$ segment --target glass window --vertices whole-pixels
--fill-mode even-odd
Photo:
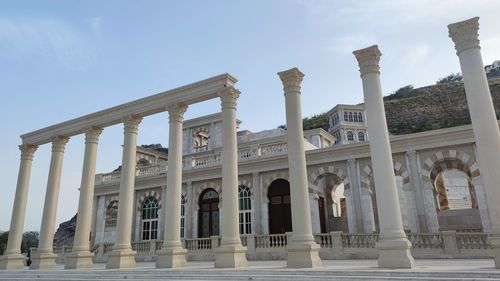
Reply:
[[[142,240],[153,240],[157,239],[158,227],[158,209],[159,211],[158,200],[155,198],[150,196],[144,200],[142,208]]]
[[[347,122],[348,120],[348,113],[346,112],[344,112],[344,121]]]
[[[365,136],[363,132],[359,132],[358,135],[358,141],[363,142],[365,141]]]
[[[353,122],[353,112],[349,112],[349,117],[348,118],[349,122]]]
[[[239,188],[239,224],[240,234],[251,234],[251,214],[252,210],[251,203],[251,195],[250,188],[244,185],[240,185]]]
[[[358,118],[359,122],[363,122],[363,114],[362,113],[358,113]]]
[[[180,231],[180,237],[183,238],[185,237],[185,221],[186,207],[187,201],[184,195],[182,195],[181,198],[181,214]]]
[[[347,140],[350,141],[354,141],[354,135],[352,131],[348,131],[347,134]]]

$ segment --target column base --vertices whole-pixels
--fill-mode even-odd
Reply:
[[[0,256],[0,269],[10,270],[11,269],[24,269],[27,258],[27,257],[21,254],[5,254],[7,255]]]
[[[221,246],[215,249],[215,268],[235,268],[246,267],[247,265],[246,252],[247,248],[240,245],[232,246]]]
[[[53,253],[52,252],[48,252],[42,253],[44,252],[40,253],[32,253],[31,258],[32,262],[30,266],[30,269],[52,269],[56,267],[56,263],[55,261],[57,256]]]
[[[69,253],[65,256],[65,269],[84,269],[91,268],[95,265],[94,264],[92,259],[94,255],[89,251],[81,251],[77,252],[73,252]]]
[[[156,268],[174,268],[183,267],[187,264],[186,257],[186,250],[181,247],[177,247],[173,248],[163,248],[157,252]]]
[[[108,258],[106,266],[106,269],[112,269],[131,268],[136,266],[135,255],[136,257],[136,252],[131,249],[116,249],[118,250],[113,250],[107,254]]]
[[[376,243],[375,247],[378,251],[378,268],[412,268],[416,265],[414,259],[411,254],[411,244],[405,237],[400,239],[396,240],[381,241]]]
[[[293,243],[293,241],[286,247],[287,253],[287,268],[312,268],[321,266],[321,260],[319,254],[320,246],[313,242],[305,244]]]

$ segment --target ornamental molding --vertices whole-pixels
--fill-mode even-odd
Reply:
[[[236,108],[236,102],[239,97],[240,93],[241,92],[237,89],[233,87],[226,87],[218,92],[218,96],[220,97],[221,101],[221,107],[222,109],[229,108]]]
[[[457,55],[459,55],[463,51],[473,48],[480,48],[480,42],[478,38],[479,22],[479,17],[475,17],[470,19],[448,25],[449,35],[453,42],[454,42]]]
[[[52,144],[52,152],[64,152],[65,148],[65,146],[69,140],[69,137],[65,136],[58,136],[51,138]]]
[[[27,144],[18,145],[21,152],[21,159],[24,160],[33,160],[34,154],[36,151],[38,147],[37,145]]]
[[[365,74],[372,73],[380,74],[379,67],[380,58],[382,54],[379,49],[377,44],[369,47],[362,49],[354,51],[353,53],[357,60],[360,70],[361,76],[364,76]]]
[[[281,80],[283,84],[284,88],[284,93],[285,95],[292,92],[298,92],[300,95],[301,86],[300,86],[304,76],[306,76],[296,67],[293,68],[285,71],[284,71],[277,73]]]
[[[84,129],[85,137],[85,143],[90,143],[97,144],[99,140],[99,137],[103,130],[101,127],[93,126],[91,126]]]
[[[187,105],[180,103],[176,104],[174,104],[167,106],[167,110],[169,113],[169,122],[182,122],[183,120],[183,116],[187,109],[188,108]]]
[[[132,116],[128,116],[122,119],[122,121],[124,125],[124,132],[127,133],[137,134],[139,125],[141,123],[142,119],[142,117],[131,115]]]

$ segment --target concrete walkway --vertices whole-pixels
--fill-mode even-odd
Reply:
[[[103,264],[97,264],[94,269],[84,270],[64,270],[62,266],[52,270],[0,270],[0,280],[256,280],[365,280],[496,280],[500,280],[500,270],[495,270],[493,260],[473,259],[461,260],[457,259],[449,260],[438,259],[440,260],[417,260],[417,268],[410,270],[397,270],[377,269],[375,260],[331,260],[323,261],[323,265],[319,268],[313,269],[287,269],[285,261],[250,261],[248,267],[243,269],[213,269],[213,262],[189,262],[186,267],[178,269],[154,269],[154,263],[139,263],[135,269],[106,270]]]

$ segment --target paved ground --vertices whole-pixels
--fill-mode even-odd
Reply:
[[[417,260],[417,268],[410,270],[395,270],[377,269],[375,260],[335,260],[323,261],[322,267],[314,269],[287,269],[284,261],[252,261],[247,268],[235,270],[231,269],[213,269],[213,262],[190,262],[186,267],[179,269],[154,269],[154,263],[139,263],[136,269],[106,270],[103,263],[96,265],[94,269],[86,270],[64,270],[61,265],[59,269],[47,270],[30,270],[10,271],[0,270],[0,280],[146,280],[254,280],[306,280],[310,281],[321,280],[445,280],[500,280],[500,269],[495,271],[493,260],[476,259],[472,260],[443,260]]]

